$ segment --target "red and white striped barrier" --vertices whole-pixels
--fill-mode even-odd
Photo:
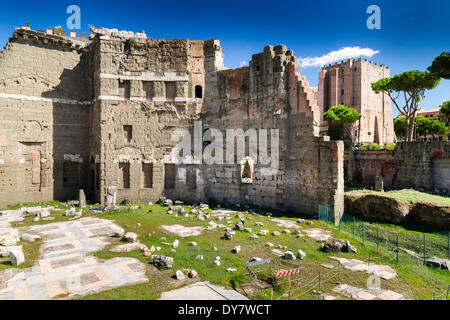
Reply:
[[[246,266],[246,271],[254,278],[256,278],[256,276],[249,267]]]
[[[283,277],[289,275],[298,273],[300,269],[298,267],[297,269],[293,269],[288,271],[282,271],[278,272],[276,276],[277,276],[277,278]]]

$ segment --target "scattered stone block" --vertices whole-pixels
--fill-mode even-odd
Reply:
[[[174,259],[171,257],[160,255],[151,255],[152,259],[157,260],[158,264],[163,267],[166,268],[171,269],[173,266]]]
[[[297,258],[301,260],[305,258],[306,256],[306,255],[303,251],[299,249],[297,252]]]
[[[25,262],[25,258],[22,249],[14,249],[10,251],[9,256],[11,262],[13,266],[18,266],[24,262]]]
[[[83,189],[80,189],[79,192],[79,207],[81,208],[85,208],[86,206],[86,197]]]
[[[29,234],[25,233],[24,235],[23,233],[21,237],[22,241],[29,242],[34,242],[36,240],[41,239],[40,236],[36,235]]]
[[[291,251],[286,251],[282,257],[287,260],[296,260],[296,258],[293,252]]]
[[[137,234],[136,234],[132,232],[128,232],[124,235],[123,239],[124,241],[129,242],[136,242],[137,238]]]
[[[185,276],[183,272],[179,270],[177,270],[175,276],[176,279],[181,281],[185,280]]]

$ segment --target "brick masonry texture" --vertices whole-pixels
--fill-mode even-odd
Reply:
[[[337,217],[343,212],[344,151],[342,141],[329,141],[328,137],[319,135],[320,109],[308,82],[299,74],[297,57],[283,45],[265,47],[263,52],[253,55],[248,68],[225,69],[220,41],[216,39],[201,41],[185,39],[153,39],[140,36],[131,41],[117,33],[94,31],[88,39],[61,37],[30,30],[17,29],[0,56],[0,207],[21,202],[76,199],[81,188],[90,200],[104,204],[108,186],[117,186],[117,202],[128,198],[134,202],[156,201],[160,196],[192,202],[214,200],[229,203],[252,204],[313,215],[317,214],[319,204],[329,205]],[[196,120],[202,121],[203,129],[216,128],[225,133],[227,129],[279,129],[279,169],[271,174],[263,173],[263,166],[258,161],[250,167],[252,179],[245,181],[242,177],[242,159],[235,158],[234,164],[171,164],[167,159],[176,144],[171,138],[172,132],[180,127],[193,133]]]

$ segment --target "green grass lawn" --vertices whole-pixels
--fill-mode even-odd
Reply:
[[[371,190],[364,190],[359,187],[352,185],[346,185],[345,192],[346,190],[346,194],[363,195],[370,194],[374,194],[393,198],[403,202],[413,203],[416,202],[422,202],[440,205],[450,206],[450,197],[441,195],[435,195],[410,189],[395,190],[391,191],[379,192]]]
[[[327,277],[331,271],[321,266],[322,263],[336,264],[335,260],[329,260],[330,255],[365,260],[369,258],[376,263],[388,263],[398,274],[398,278],[390,281],[382,280],[382,288],[387,288],[400,293],[411,299],[431,299],[432,295],[440,295],[450,283],[450,272],[426,267],[414,261],[403,261],[398,265],[392,259],[392,252],[377,251],[371,244],[363,245],[352,237],[351,233],[338,230],[322,221],[314,220],[312,225],[301,224],[302,229],[315,228],[319,227],[333,231],[333,237],[348,240],[357,248],[358,253],[337,253],[329,254],[319,251],[320,243],[306,236],[297,239],[293,233],[274,236],[270,234],[273,230],[281,231],[285,228],[277,226],[266,216],[257,216],[246,213],[245,227],[252,227],[252,233],[237,230],[232,240],[221,239],[225,232],[221,229],[208,231],[204,230],[200,236],[181,238],[168,234],[159,228],[160,225],[180,224],[186,226],[199,226],[206,227],[213,217],[205,221],[198,220],[196,216],[191,214],[188,218],[167,213],[168,208],[157,204],[153,205],[139,204],[143,207],[135,211],[125,208],[118,211],[96,214],[85,208],[83,216],[93,216],[113,220],[127,231],[135,232],[141,242],[150,247],[154,245],[162,248],[157,254],[174,257],[174,265],[172,270],[159,270],[151,264],[151,259],[138,250],[126,253],[117,253],[110,251],[110,248],[120,243],[118,239],[112,239],[111,245],[93,254],[100,259],[108,259],[120,256],[137,258],[147,265],[148,283],[119,287],[78,298],[85,299],[158,299],[162,292],[192,283],[192,280],[182,283],[172,278],[176,270],[185,268],[194,269],[199,273],[201,279],[219,285],[234,287],[246,282],[244,275],[244,264],[253,257],[268,258],[275,257],[265,243],[270,242],[276,246],[283,245],[295,252],[300,249],[306,253],[306,259],[293,261],[303,268],[303,279],[299,286],[322,273],[321,292],[328,292],[335,286],[337,279]],[[363,272],[350,272],[341,268],[340,278],[341,282],[365,288],[368,275]],[[318,299],[318,294],[314,293],[312,288],[292,289],[291,297],[299,299]],[[52,214],[56,220],[33,223],[31,217],[26,218],[21,226],[49,223],[68,220],[62,207]],[[36,260],[40,242],[32,243],[33,249],[24,248],[28,268]],[[274,216],[296,221],[298,217],[270,209]],[[161,242],[172,242],[176,239],[181,240],[176,252],[171,252],[172,247],[162,244]],[[265,228],[271,232],[257,239],[249,239],[250,235],[258,232]],[[259,294],[251,298],[270,299],[270,290],[260,290]],[[241,245],[241,251],[237,254],[230,252],[235,245]],[[213,261],[217,255],[221,257],[221,266],[216,266]],[[230,225],[232,229],[239,218],[233,214]],[[279,297],[287,290],[275,290],[274,299]],[[236,268],[237,272],[227,272],[226,268]],[[265,224],[260,227],[254,226],[257,221]],[[197,242],[197,246],[188,246],[191,241]],[[194,259],[201,254],[205,260]],[[190,206],[182,206],[189,212]],[[214,220],[217,224],[226,222]],[[213,247],[217,247],[218,251],[213,251]],[[166,236],[166,240],[159,239]],[[3,268],[10,267],[4,264]]]

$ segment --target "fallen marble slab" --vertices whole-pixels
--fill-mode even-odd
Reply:
[[[369,264],[360,260],[356,259],[351,259],[335,257],[329,257],[332,259],[336,260],[344,266],[344,268],[353,271],[365,271],[369,274],[373,274],[386,280],[389,280],[397,277],[397,273],[390,266],[384,265],[380,265],[372,263]]]
[[[309,229],[304,229],[303,232],[304,233],[309,237],[321,242],[327,241],[331,236],[331,231],[318,228],[313,228]]]
[[[335,292],[344,295],[344,296],[358,300],[406,300],[403,295],[396,292],[390,290],[376,289],[364,289],[351,286],[344,284],[340,284],[332,290]]]
[[[117,252],[130,252],[136,250],[140,250],[144,251],[149,249],[143,244],[139,242],[134,242],[136,243],[130,243],[119,245],[111,249],[110,251]]]
[[[159,300],[250,300],[241,294],[234,290],[228,290],[222,287],[217,286],[213,285],[206,281],[207,282],[199,282],[177,289],[165,292],[162,293]]]
[[[275,218],[271,219],[271,221],[276,223],[276,225],[280,227],[287,228],[301,229],[301,227],[297,225],[297,224],[295,221],[279,219],[278,218]]]
[[[200,235],[202,230],[203,230],[203,227],[187,227],[180,225],[176,224],[174,225],[160,225],[160,228],[165,231],[171,234],[181,237],[196,236]]]

